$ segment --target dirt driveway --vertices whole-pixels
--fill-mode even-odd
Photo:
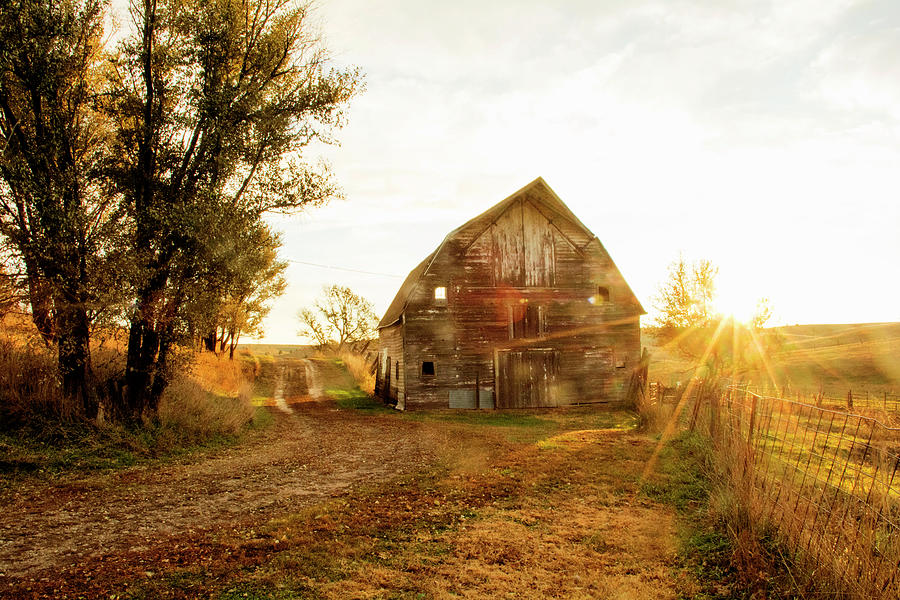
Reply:
[[[184,536],[213,532],[216,528],[250,526],[280,512],[294,511],[325,498],[420,467],[430,460],[430,452],[415,433],[419,425],[389,418],[361,418],[358,413],[337,410],[331,401],[319,395],[321,383],[301,381],[302,377],[330,367],[305,360],[299,369],[294,365],[282,365],[283,378],[276,384],[275,407],[270,408],[275,421],[263,438],[219,453],[202,461],[159,467],[144,467],[52,485],[34,483],[22,489],[0,512],[0,598],[5,580],[53,580],[62,572],[84,568],[91,563],[125,553],[155,553],[177,545]],[[310,390],[318,396],[289,394],[298,389]]]

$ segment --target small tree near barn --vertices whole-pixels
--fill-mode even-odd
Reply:
[[[374,329],[377,319],[371,302],[355,293],[348,287],[337,285],[323,286],[323,294],[317,299],[312,308],[303,308],[297,313],[301,323],[300,334],[312,339],[322,348],[333,347],[337,352],[341,352],[347,344],[368,339],[374,336]]]
[[[655,322],[664,337],[671,338],[676,336],[680,330],[688,328],[702,328],[710,325],[714,320],[712,303],[715,297],[715,280],[719,269],[708,260],[702,259],[688,265],[682,255],[670,264],[667,279],[660,287],[654,302],[659,314]]]

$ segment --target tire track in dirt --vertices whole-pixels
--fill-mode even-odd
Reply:
[[[0,597],[7,579],[58,577],[60,572],[114,555],[173,545],[190,534],[213,534],[219,529],[253,525],[274,515],[297,510],[331,496],[338,496],[362,484],[385,480],[428,463],[433,452],[418,434],[415,423],[335,409],[331,400],[309,401],[316,393],[321,397],[322,377],[334,376],[312,361],[305,361],[303,369],[286,369],[294,378],[310,372],[313,382],[280,381],[283,407],[272,411],[275,421],[268,432],[251,442],[184,464],[144,467],[57,483],[36,483],[22,489],[0,513]],[[310,389],[310,397],[284,397],[284,388]]]

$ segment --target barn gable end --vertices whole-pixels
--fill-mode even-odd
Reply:
[[[622,404],[627,381],[640,353],[639,317],[644,311],[599,240],[570,211],[540,178],[448,234],[439,247],[410,273],[379,324],[381,373],[386,373],[387,352],[401,372],[379,387],[379,393],[404,409],[419,405],[473,407],[557,406],[578,403]]]

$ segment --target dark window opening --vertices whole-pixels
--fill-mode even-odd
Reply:
[[[530,338],[542,336],[545,332],[545,312],[544,307],[528,303],[520,303],[509,306],[509,335],[510,339]]]
[[[610,292],[607,287],[599,286],[597,293],[597,304],[604,304],[610,302]]]
[[[435,376],[435,367],[433,361],[423,361],[422,366],[422,376]]]

